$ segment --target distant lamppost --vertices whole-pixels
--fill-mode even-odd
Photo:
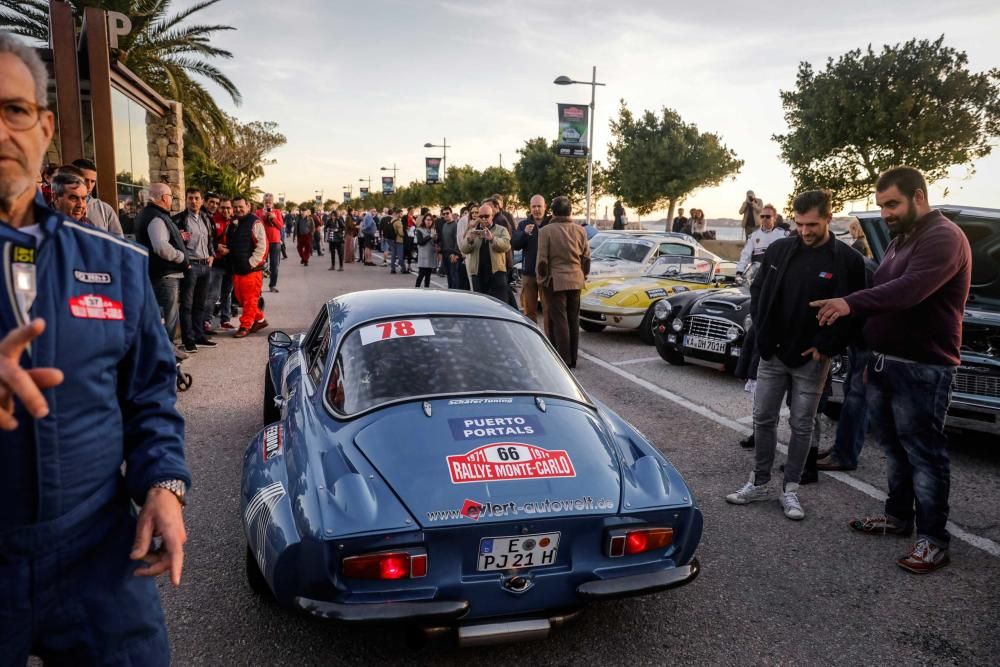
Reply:
[[[592,181],[593,171],[593,153],[595,100],[596,86],[604,86],[607,84],[597,82],[596,77],[596,66],[593,66],[592,81],[588,82],[584,81],[577,81],[565,76],[560,76],[555,79],[553,83],[557,85],[566,85],[577,84],[590,85],[592,88],[592,93],[590,105],[590,116],[588,124],[589,137],[588,158],[587,186],[586,199],[587,208],[586,221],[589,226],[591,219]]]
[[[446,138],[444,138],[442,144],[438,145],[430,143],[429,142],[424,144],[424,148],[435,148],[439,147],[443,149],[441,176],[442,182],[445,178],[446,170],[446,151],[448,147]]]
[[[386,167],[380,167],[380,171],[393,171],[393,189],[395,189],[397,182],[397,173],[398,169],[394,162],[392,168]]]

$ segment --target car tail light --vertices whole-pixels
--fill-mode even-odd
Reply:
[[[673,530],[669,528],[647,528],[616,531],[608,537],[607,552],[609,557],[618,557],[646,552],[665,548],[671,545],[673,540]]]
[[[365,579],[393,580],[425,577],[427,572],[427,554],[411,554],[404,552],[383,552],[349,557],[342,560],[342,569],[345,577]]]

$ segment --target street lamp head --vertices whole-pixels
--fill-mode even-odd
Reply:
[[[429,143],[425,143],[424,146],[426,148],[431,148],[435,146],[433,144],[428,142]]]
[[[553,83],[557,85],[569,85],[573,83],[573,80],[566,76],[562,75],[554,79]]]

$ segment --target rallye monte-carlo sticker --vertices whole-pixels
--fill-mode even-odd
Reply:
[[[76,318],[106,320],[124,320],[123,304],[99,295],[89,294],[69,298],[70,313]]]
[[[575,477],[575,471],[570,457],[565,450],[547,450],[537,446],[514,442],[502,442],[482,446],[463,454],[447,456],[447,463],[452,483],[456,484],[480,482],[569,477]]]
[[[527,415],[514,415],[510,416],[497,416],[448,419],[454,440],[462,440],[532,435],[543,435],[545,432],[537,416]]]

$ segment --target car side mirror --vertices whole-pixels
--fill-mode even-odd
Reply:
[[[289,335],[282,331],[274,331],[268,337],[268,342],[270,345],[278,348],[287,349],[292,346],[292,340]]]

